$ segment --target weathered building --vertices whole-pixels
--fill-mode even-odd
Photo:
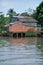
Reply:
[[[12,17],[12,18],[9,24],[9,32],[14,34],[15,37],[17,32],[18,34],[16,35],[20,34],[18,35],[22,34],[20,35],[24,34],[23,35],[27,32],[36,32],[37,30],[37,20],[33,19],[34,18],[28,17],[19,16],[16,16]]]

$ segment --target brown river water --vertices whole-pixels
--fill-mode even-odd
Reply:
[[[4,37],[0,37],[0,41],[1,40],[6,43],[1,46],[0,47],[0,65],[43,65],[43,37],[38,38],[36,37],[20,38],[16,38]]]

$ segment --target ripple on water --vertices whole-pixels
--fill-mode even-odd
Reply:
[[[37,45],[36,46],[37,42],[30,38],[30,42],[32,40],[34,41],[34,44],[33,43],[29,43],[27,37],[26,39],[23,39],[25,41],[25,43],[22,43],[20,42],[20,43],[17,43],[14,41],[14,39],[13,39],[13,43],[12,43],[12,40],[11,41],[9,40],[9,42],[7,42],[8,46],[6,45],[6,46],[0,47],[0,65],[43,65],[43,51],[41,51],[42,50],[37,47]],[[34,38],[36,40],[36,38]],[[19,38],[18,41],[19,41]],[[16,40],[16,39],[15,39]],[[15,43],[16,43],[16,44]]]

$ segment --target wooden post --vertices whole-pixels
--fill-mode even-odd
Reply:
[[[25,36],[26,38],[26,34],[25,32]]]
[[[23,37],[23,33],[21,33],[21,37]]]
[[[18,37],[18,32],[17,34],[17,39]]]

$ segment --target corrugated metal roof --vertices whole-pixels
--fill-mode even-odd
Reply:
[[[15,16],[11,19],[10,23],[19,22],[17,21],[24,22],[22,21],[27,22],[25,21],[30,22],[39,22],[31,17],[28,17],[24,16],[26,17],[22,16]]]
[[[39,22],[37,20],[32,18],[33,17],[21,16],[13,16],[16,17],[20,20],[18,21],[23,21],[34,22]]]

